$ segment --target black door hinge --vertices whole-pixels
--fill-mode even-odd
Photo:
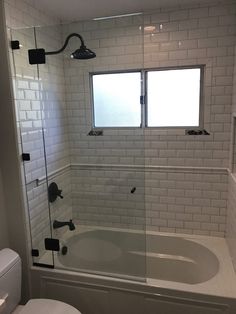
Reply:
[[[31,256],[35,257],[39,257],[39,250],[37,249],[32,249],[31,252]]]
[[[60,247],[59,240],[57,239],[49,238],[45,238],[44,242],[45,244],[45,248],[46,250],[55,251],[60,251]]]
[[[22,153],[22,160],[25,161],[30,161],[30,154],[28,153]]]
[[[21,46],[19,41],[17,40],[13,40],[10,42],[12,50],[16,50],[20,49]]]

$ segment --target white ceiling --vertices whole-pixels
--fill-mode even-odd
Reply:
[[[207,1],[205,0],[49,0],[31,0],[36,6],[44,11],[49,12],[55,16],[66,22],[81,20],[91,19],[91,18],[108,16],[131,13],[138,12],[143,12],[157,9],[161,7],[181,5],[188,4],[203,3]],[[209,2],[215,2],[215,0],[207,0]]]

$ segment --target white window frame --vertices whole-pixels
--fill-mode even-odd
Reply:
[[[114,71],[92,72],[90,74],[90,92],[92,111],[92,128],[97,129],[131,129],[129,128],[135,129],[140,127],[126,126],[119,126],[121,127],[113,126],[107,126],[101,127],[95,126],[94,107],[93,84],[93,75],[106,74],[112,74],[129,73],[140,72],[140,97],[141,115],[140,128],[157,129],[202,129],[203,127],[204,116],[203,105],[204,76],[205,69],[205,65],[200,65],[182,66],[168,67],[154,68],[140,69],[136,69],[120,71]],[[148,86],[147,77],[147,73],[153,71],[183,70],[185,69],[200,69],[200,82],[199,105],[199,125],[197,126],[148,126],[148,107],[147,90]]]

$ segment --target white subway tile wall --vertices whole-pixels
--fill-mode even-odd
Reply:
[[[6,15],[6,22],[8,27],[13,28],[17,28],[32,27],[39,26],[52,25],[59,24],[60,20],[56,17],[44,11],[40,11],[37,7],[31,0],[4,0],[4,3]]]
[[[234,122],[231,126],[231,147],[230,151],[231,155],[231,168],[232,174],[231,172],[229,176],[228,197],[228,203],[227,222],[226,237],[233,263],[235,271],[236,271],[236,191],[235,160],[236,145],[235,138],[236,140],[235,133],[235,127],[236,129],[235,121],[235,117]],[[232,113],[235,114],[236,112],[236,44],[235,46],[235,54],[234,73],[232,103]]]
[[[148,229],[164,231],[224,236],[225,228],[227,197],[227,172],[221,176],[216,172],[211,175],[196,172],[196,167],[227,168],[229,160],[230,128],[231,120],[231,104],[236,23],[235,14],[235,4],[229,3],[224,5],[202,6],[155,12],[144,16],[144,25],[142,17],[133,17],[116,20],[74,23],[63,27],[65,36],[71,32],[82,32],[88,47],[95,50],[97,58],[84,64],[65,59],[66,97],[69,113],[69,123],[72,163],[81,164],[120,164],[155,166],[167,166],[160,174],[165,177],[164,181],[172,187],[159,188],[164,183],[158,179],[159,173],[154,172],[150,183],[151,174],[147,172],[145,178],[145,206],[147,213],[146,225]],[[204,87],[204,126],[210,134],[209,136],[186,136],[184,129],[158,129],[130,130],[104,129],[104,137],[88,137],[87,134],[92,126],[92,108],[89,84],[89,72],[162,67],[205,64]],[[95,213],[90,213],[83,197],[83,209],[77,200],[73,202],[73,213],[79,217],[81,222],[96,224]],[[72,194],[78,196],[77,191],[84,191],[83,184],[88,185],[89,177],[92,191],[97,178],[92,172],[86,178],[82,171],[80,176],[73,176]],[[168,166],[179,167],[177,179],[172,179]],[[113,223],[101,217],[96,223],[107,225]],[[184,173],[186,167],[192,167],[188,175]],[[104,204],[96,209],[103,214]],[[120,219],[114,219],[113,224],[119,223]],[[227,17],[235,22],[228,24]],[[72,42],[72,50],[77,47]],[[104,176],[105,181],[110,179]],[[119,216],[122,217],[122,209]]]
[[[147,172],[145,188],[147,223],[147,228],[155,231],[185,233],[219,236],[224,236],[226,219],[226,213],[227,183],[228,177],[227,172],[219,172],[217,175],[216,171],[208,174],[200,171],[194,173],[181,171],[176,169],[175,171]]]
[[[145,26],[155,26],[156,30],[150,33],[144,30],[143,38],[143,26],[141,17],[126,18],[121,25],[119,21],[75,23],[64,27],[64,34],[68,34],[72,31],[77,31],[82,33],[88,46],[94,49],[97,54],[97,58],[86,62],[85,65],[66,59],[65,66],[66,84],[67,82],[66,97],[69,112],[70,128],[70,133],[73,133],[73,162],[85,163],[90,162],[95,163],[100,162],[109,163],[107,156],[111,156],[110,162],[122,163],[121,158],[115,151],[111,151],[112,146],[117,148],[117,140],[120,148],[123,149],[122,143],[115,136],[119,131],[104,130],[106,137],[99,141],[101,149],[94,154],[98,139],[89,139],[85,136],[92,126],[91,103],[89,85],[89,72],[98,71],[105,71],[123,69],[133,69],[143,67],[163,67],[183,65],[205,65],[204,92],[204,126],[212,135],[203,137],[185,136],[184,130],[166,130],[148,129],[144,130],[145,144],[145,154],[146,164],[157,165],[220,167],[228,167],[231,114],[231,101],[234,57],[235,29],[235,19],[233,24],[228,25],[226,17],[223,29],[220,13],[211,17],[212,12],[221,12],[231,19],[235,13],[235,5],[228,4],[220,8],[214,7],[198,8],[196,12],[204,12],[202,17],[196,16],[193,24],[191,20],[194,15],[191,9],[165,13],[165,21],[160,29],[160,17],[164,13],[156,13],[145,16]],[[128,136],[133,134],[133,130],[124,132],[123,142],[127,142]],[[192,34],[193,30],[200,32],[197,37]],[[187,26],[185,31],[181,30],[184,22]],[[184,20],[177,20],[181,16],[185,16]],[[144,57],[142,51],[143,41],[144,39]],[[113,146],[110,139],[113,135]],[[124,146],[125,153],[129,154]],[[103,155],[104,159],[98,158]],[[211,33],[214,28],[215,33]],[[76,154],[76,150],[81,152]]]
[[[234,268],[236,272],[236,209],[235,211],[236,205],[236,187],[235,174],[231,174],[229,177],[229,183],[228,202],[227,223],[227,228],[226,237],[230,252],[234,267]]]
[[[28,66],[27,49],[35,47],[33,29],[14,30],[11,35],[23,42],[24,48],[14,54],[16,69],[16,99],[21,130],[23,147],[33,155],[32,163],[25,163],[27,183],[45,175],[44,148],[42,138],[42,127],[44,127],[48,171],[53,172],[71,163],[71,167],[63,184],[63,175],[53,180],[59,181],[66,193],[65,203],[58,202],[55,210],[56,216],[67,219],[71,216],[83,224],[123,227],[175,232],[224,236],[226,227],[227,187],[228,177],[226,169],[229,163],[231,115],[231,101],[233,86],[234,51],[236,34],[236,4],[232,1],[225,1],[211,5],[200,5],[163,9],[141,16],[114,19],[103,21],[88,21],[53,27],[36,28],[36,36],[38,47],[43,47],[47,50],[54,50],[60,48],[66,36],[72,32],[79,32],[84,38],[87,46],[96,52],[98,58],[85,61],[71,60],[70,55],[80,44],[76,38],[72,39],[64,54],[57,56],[48,56],[46,65],[40,66],[38,79],[37,66]],[[94,137],[87,135],[92,127],[92,107],[89,80],[89,72],[193,65],[205,64],[204,83],[204,128],[211,134],[207,136],[187,136],[184,129],[104,129],[104,136]],[[10,28],[37,25],[59,24],[58,20],[36,10],[25,1],[6,0],[7,23]],[[38,191],[32,198],[30,208],[32,216],[42,204],[42,197]],[[43,214],[35,216],[42,225],[45,218]],[[136,189],[135,193],[129,193],[134,179]],[[110,165],[118,165],[115,171],[110,170]],[[139,172],[134,166],[141,166]],[[123,165],[127,166],[126,170],[122,170]],[[149,26],[153,26],[151,32]]]
[[[85,169],[78,169],[79,167],[74,167],[74,171],[72,171],[72,188],[73,212],[74,216],[79,222],[83,224],[101,226],[122,228],[139,229],[144,230],[146,224],[144,185],[144,171],[130,170],[119,170],[106,167],[103,169],[98,169],[91,170],[89,166]]]

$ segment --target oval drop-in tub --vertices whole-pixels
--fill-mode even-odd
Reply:
[[[74,269],[90,273],[106,274],[140,278],[147,278],[190,284],[192,285],[205,282],[209,280],[217,274],[219,270],[219,261],[216,255],[206,247],[193,241],[181,237],[153,234],[149,234],[145,235],[141,233],[119,231],[107,230],[94,230],[85,232],[78,233],[68,238],[63,245],[67,245],[68,251],[66,255],[58,255],[59,262],[67,268]]]
[[[145,235],[143,231],[84,226],[78,225],[74,231],[67,231],[61,239],[61,248],[65,245],[68,249],[54,254],[54,269],[36,267],[32,267],[31,272],[35,296],[39,295],[56,299],[69,303],[89,314],[132,313],[142,314],[161,313],[171,314],[175,313],[218,314],[225,313],[236,314],[236,277],[225,239],[216,237],[212,237],[192,235],[170,234],[147,231]],[[49,263],[51,255],[48,251],[40,260],[40,263],[45,264]]]

